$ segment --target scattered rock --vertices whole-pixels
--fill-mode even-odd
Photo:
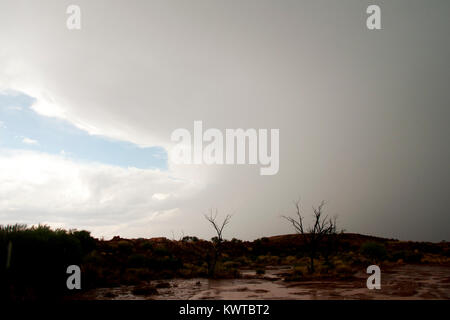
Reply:
[[[107,291],[104,295],[105,298],[113,298],[117,297],[117,294],[114,293],[110,291],[108,293]]]
[[[170,288],[171,286],[169,282],[161,282],[155,285],[157,286],[154,287],[159,288]]]
[[[133,288],[132,293],[135,295],[154,295],[158,294],[158,292],[156,288],[154,286],[150,285],[138,285]]]
[[[267,293],[268,291],[269,290],[261,289],[255,289],[257,290],[253,290],[253,292],[258,293]]]
[[[269,281],[276,281],[282,279],[278,277],[274,277],[266,276],[261,278],[264,280]]]

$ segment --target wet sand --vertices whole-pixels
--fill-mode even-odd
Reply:
[[[101,288],[89,291],[76,298],[83,299],[121,299],[125,300],[146,299],[191,299],[195,300],[214,299],[273,299],[296,300],[324,299],[328,300],[357,299],[376,299],[380,300],[403,299],[411,300],[422,299],[450,299],[450,266],[405,265],[381,271],[381,290],[369,290],[366,286],[367,274],[363,271],[356,274],[353,278],[344,280],[330,280],[287,282],[283,280],[283,274],[289,271],[290,267],[268,267],[264,276],[257,276],[253,270],[243,270],[241,279],[228,279],[216,280],[200,278],[192,279],[174,279],[149,282],[149,285],[159,286],[157,295],[135,295],[131,292],[135,286],[122,286],[114,288]]]

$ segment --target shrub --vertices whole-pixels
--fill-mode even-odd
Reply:
[[[105,262],[103,257],[95,250],[91,252],[84,258],[84,262],[89,264],[100,265],[104,263]]]
[[[96,241],[95,240],[91,235],[89,231],[82,230],[80,231],[76,231],[76,230],[72,232],[73,236],[79,240],[82,250],[84,253],[88,253],[95,249],[96,245]]]
[[[280,259],[278,256],[266,255],[261,255],[257,257],[256,261],[258,264],[267,265],[274,265],[278,264]]]
[[[385,246],[383,244],[375,242],[365,242],[361,247],[361,253],[367,258],[373,261],[382,261],[386,258],[387,254]]]
[[[184,236],[182,239],[183,242],[197,242],[199,239],[195,236]]]
[[[237,262],[242,266],[247,266],[251,264],[251,260],[245,256],[242,256],[235,259],[236,263]]]
[[[118,243],[118,249],[120,252],[121,253],[126,254],[130,254],[131,253],[133,249],[133,245],[131,242],[124,240],[120,240]]]
[[[147,259],[146,262],[148,268],[152,270],[161,271],[174,271],[182,267],[182,261],[178,259],[173,257],[167,256],[163,256],[165,257],[158,257],[155,259]]]
[[[240,276],[240,274],[239,269],[235,268],[226,269],[224,268],[217,268],[217,269],[214,275],[215,278],[239,278]]]
[[[323,274],[327,274],[328,273],[332,270],[336,268],[336,267],[333,261],[327,260],[329,261],[324,261],[323,263],[319,265],[319,272]]]
[[[85,256],[95,247],[95,241],[87,231],[68,231],[61,229],[52,230],[49,226],[41,225],[29,228],[24,225],[0,226],[0,300],[20,300],[24,299],[31,300],[38,299],[59,298],[68,293],[66,282],[67,277],[66,270],[69,265],[81,265]]]
[[[302,267],[298,266],[296,268],[295,266],[292,272],[292,273],[285,278],[285,281],[297,281],[304,280],[305,274],[309,273],[308,272],[308,270],[306,267]]]
[[[405,251],[395,251],[389,256],[389,260],[392,261],[397,262],[395,261],[400,261],[400,260],[404,261],[406,253]]]
[[[152,245],[151,241],[144,241],[141,246],[143,246],[141,247],[145,250],[153,250],[153,243]]]
[[[340,276],[346,277],[352,275],[354,272],[350,266],[344,265],[337,265],[335,269],[336,273]]]
[[[208,274],[208,270],[206,266],[195,266],[194,269],[194,273],[195,277],[206,277]]]
[[[423,257],[423,254],[421,253],[416,250],[417,251],[411,252],[407,252],[404,258],[404,261],[407,263],[420,263]]]
[[[159,244],[154,249],[154,254],[160,256],[168,256],[170,253],[168,249],[167,249],[165,245]]]
[[[223,263],[223,266],[225,269],[238,268],[242,265],[239,262],[235,261],[227,261]]]
[[[128,266],[133,267],[142,267],[146,266],[147,260],[147,258],[142,254],[133,254],[128,257]]]
[[[144,268],[128,268],[122,276],[122,282],[129,285],[133,284],[137,284],[143,281],[144,280],[148,280],[151,278],[152,274],[148,269]]]
[[[284,258],[283,261],[284,264],[291,265],[295,264],[297,262],[297,258],[294,256],[288,256]]]

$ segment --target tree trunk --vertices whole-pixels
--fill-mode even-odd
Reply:
[[[310,272],[311,274],[314,273],[315,269],[314,271],[314,258],[312,255],[310,258]]]

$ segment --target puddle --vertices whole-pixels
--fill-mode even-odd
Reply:
[[[311,281],[297,282],[283,282],[283,274],[289,271],[290,267],[267,267],[266,274],[256,277],[255,270],[242,270],[242,279],[206,279],[202,278],[186,279],[175,279],[160,281],[151,281],[148,285],[157,286],[158,295],[136,295],[132,293],[134,286],[122,286],[114,288],[100,288],[89,291],[75,298],[78,299],[119,299],[124,300],[161,299],[165,300],[176,299],[192,299],[196,300],[213,299],[235,299],[239,300],[252,299],[278,299],[291,300],[330,299],[334,300],[351,299],[450,299],[450,267],[438,266],[406,265],[392,268],[381,274],[381,290],[368,290],[365,285],[368,275],[363,272],[357,274],[350,280]]]

